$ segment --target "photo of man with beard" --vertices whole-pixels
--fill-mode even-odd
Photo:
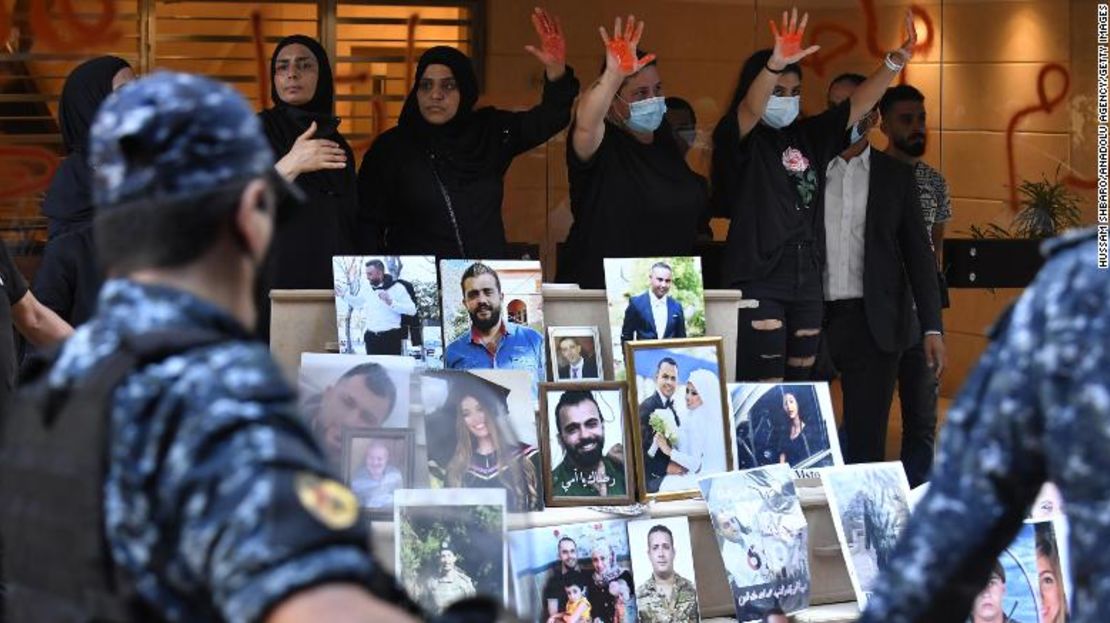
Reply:
[[[525,369],[532,372],[537,383],[546,379],[543,336],[533,328],[513,321],[508,315],[502,313],[503,296],[500,277],[494,269],[481,262],[474,262],[463,272],[460,283],[464,305],[470,321],[470,330],[461,334],[449,344],[446,350],[446,367],[453,369]]]
[[[562,393],[554,409],[552,424],[556,432],[555,436],[564,453],[562,460],[552,471],[552,493],[554,497],[606,497],[627,495],[626,478],[624,462],[613,456],[605,454],[605,425],[598,402],[590,390],[570,390]]]

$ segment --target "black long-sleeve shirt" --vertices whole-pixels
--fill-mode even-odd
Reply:
[[[501,210],[503,195],[503,178],[514,157],[545,142],[568,125],[573,102],[580,85],[568,66],[565,75],[556,81],[545,81],[541,103],[526,111],[516,112],[487,108],[474,111],[467,121],[467,132],[480,135],[478,154],[455,153],[450,141],[427,141],[399,126],[382,134],[367,151],[359,171],[359,215],[360,239],[373,241],[373,251],[401,254],[421,254],[445,257],[497,257],[504,254],[506,240]],[[450,197],[453,220],[440,186],[440,180]],[[465,248],[460,250],[456,234],[456,227]],[[469,161],[477,154],[479,162]]]

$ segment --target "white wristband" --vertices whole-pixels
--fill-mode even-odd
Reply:
[[[904,68],[904,64],[900,64],[896,63],[893,59],[893,53],[887,53],[884,58],[884,63],[887,68],[896,73],[898,73]]]

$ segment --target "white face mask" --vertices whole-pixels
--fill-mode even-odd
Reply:
[[[800,96],[781,97],[772,95],[769,100],[764,113],[762,117],[763,121],[773,128],[780,129],[790,125],[798,117],[800,109]]]

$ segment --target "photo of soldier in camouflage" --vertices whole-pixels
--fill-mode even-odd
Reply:
[[[629,522],[628,526],[632,557],[633,574],[639,581],[636,592],[640,623],[697,623],[699,619],[698,599],[690,540],[688,519],[684,517],[646,519]]]
[[[395,556],[396,572],[404,588],[426,611],[437,614],[453,604],[476,595],[487,597],[498,603],[504,603],[507,575],[504,541],[505,506],[504,489],[474,490],[402,490],[395,492]]]

